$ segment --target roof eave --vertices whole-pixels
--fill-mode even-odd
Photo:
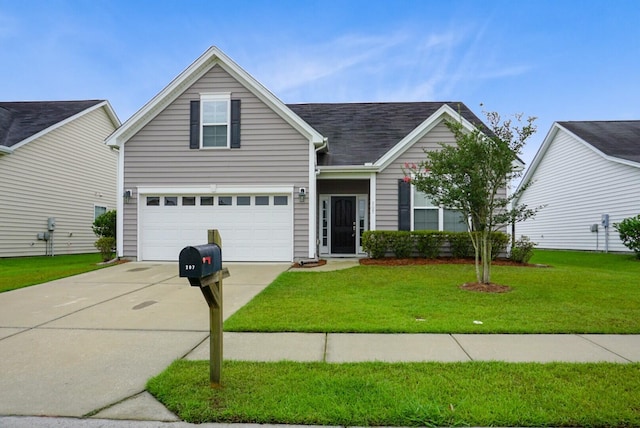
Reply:
[[[318,166],[316,169],[318,178],[323,179],[365,179],[370,178],[372,174],[376,174],[380,171],[379,167],[369,164],[363,165],[346,165]]]
[[[600,150],[562,125],[558,122],[554,122],[535,155],[529,167],[526,171],[516,190],[517,193],[533,176],[539,164],[547,151],[548,147],[555,138],[558,132],[561,130],[569,134],[578,141],[590,149],[603,158],[610,161],[619,163],[634,167],[640,168],[640,163],[605,154]]]
[[[466,129],[471,130],[475,127],[458,112],[447,104],[443,104],[440,108],[426,119],[383,156],[373,164],[381,170],[389,166],[395,160],[405,151],[432,129],[433,127],[437,125],[442,118],[447,117],[454,119],[459,118],[462,124]]]
[[[120,122],[115,112],[108,101],[104,100],[92,106],[80,111],[79,112],[44,129],[15,144],[11,148],[12,151],[21,147],[41,137],[46,134],[67,124],[77,119],[82,116],[100,108],[104,108],[110,120],[116,129],[120,124]]]

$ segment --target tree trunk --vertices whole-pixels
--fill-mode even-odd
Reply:
[[[480,262],[481,262],[481,258],[480,254],[482,250],[482,243],[479,234],[469,230],[469,235],[472,243],[474,247],[475,261],[476,280],[479,284],[482,278]]]
[[[482,245],[481,243],[482,250],[482,283],[486,284],[490,283],[491,257],[491,246],[490,233],[486,231],[482,231]]]
[[[481,282],[481,277],[485,276],[484,275],[483,269],[481,269],[480,262],[481,262],[480,251],[475,250],[475,261],[476,279],[478,283]]]

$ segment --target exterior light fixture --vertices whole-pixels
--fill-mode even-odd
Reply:
[[[300,202],[304,202],[306,198],[306,188],[302,187],[299,190],[298,194],[299,200]]]
[[[129,203],[130,200],[132,196],[132,190],[128,189],[126,190],[125,190],[123,194],[123,198],[125,203]]]

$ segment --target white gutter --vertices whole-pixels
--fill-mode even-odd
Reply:
[[[349,165],[339,166],[318,166],[318,169],[321,174],[324,172],[331,173],[329,172],[349,173],[378,172],[380,168],[379,166],[364,164],[366,165],[360,166]]]

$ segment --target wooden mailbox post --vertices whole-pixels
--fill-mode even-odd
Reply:
[[[186,247],[181,251],[179,259],[180,276],[188,278],[191,285],[200,287],[203,295],[209,307],[210,329],[210,382],[212,387],[219,387],[221,383],[221,370],[223,355],[223,294],[222,287],[223,279],[230,276],[228,269],[221,267],[221,255],[222,241],[218,230],[208,230],[208,244],[196,247]]]

